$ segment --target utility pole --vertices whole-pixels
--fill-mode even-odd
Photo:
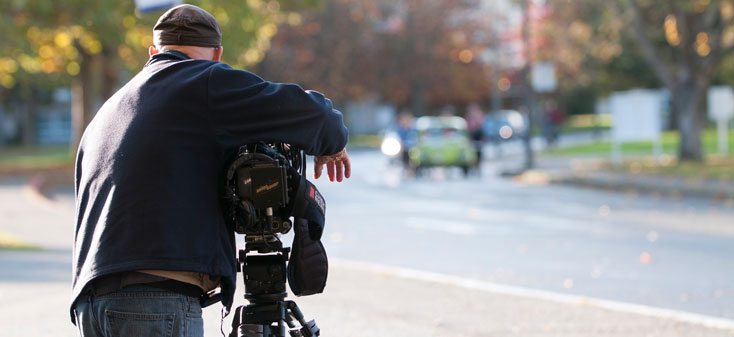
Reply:
[[[490,63],[490,88],[491,92],[490,105],[490,113],[494,113],[499,110],[501,107],[502,96],[498,86],[500,71],[499,48],[499,44],[497,40],[496,32],[491,27],[491,47],[490,47],[492,55]]]
[[[524,82],[524,98],[526,109],[526,116],[527,126],[524,138],[525,157],[524,170],[531,170],[534,166],[534,156],[531,142],[532,138],[532,130],[534,125],[533,121],[534,99],[534,94],[530,78],[532,66],[530,31],[530,13],[529,0],[522,0],[522,11],[523,15],[522,30],[523,41],[525,49],[526,61],[522,71],[522,78]]]

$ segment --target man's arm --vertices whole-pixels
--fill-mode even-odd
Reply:
[[[226,147],[234,147],[257,141],[288,143],[302,149],[308,154],[318,156],[334,156],[344,150],[347,142],[347,130],[343,123],[342,114],[333,108],[331,101],[318,92],[304,90],[295,84],[284,84],[268,82],[251,73],[233,69],[225,64],[218,64],[212,67],[208,83],[208,102],[212,123],[217,132],[217,138]],[[339,165],[344,170],[344,158],[331,158],[335,171]]]

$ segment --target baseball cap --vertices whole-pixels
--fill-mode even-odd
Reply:
[[[157,46],[172,45],[178,45],[208,47],[219,47],[221,44],[221,30],[216,20],[211,14],[197,6],[187,4],[183,4],[172,8],[163,14],[158,20],[153,29],[154,44]]]

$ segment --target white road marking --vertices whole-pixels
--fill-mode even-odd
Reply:
[[[417,217],[410,217],[406,219],[405,224],[409,227],[422,231],[426,230],[444,232],[452,234],[465,235],[474,235],[478,232],[479,226],[467,223],[452,221],[443,221],[431,218]]]
[[[500,284],[445,274],[384,265],[367,262],[342,259],[330,259],[330,263],[343,267],[376,273],[385,274],[408,279],[442,284],[487,292],[555,302],[559,303],[594,307],[618,312],[641,315],[658,318],[675,320],[679,322],[692,324],[734,332],[734,320],[688,312],[609,300],[583,296],[565,294],[542,290]]]

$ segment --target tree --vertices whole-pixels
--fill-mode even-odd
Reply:
[[[431,108],[451,104],[459,105],[480,102],[489,95],[489,86],[485,66],[479,59],[479,55],[487,46],[487,34],[482,18],[470,15],[478,7],[476,2],[459,0],[429,1],[405,0],[401,1],[341,0],[327,0],[321,9],[305,15],[302,23],[282,27],[265,59],[258,67],[258,72],[274,80],[295,82],[326,92],[338,102],[374,97],[394,104],[401,108],[409,108],[416,114],[430,113]]]
[[[72,109],[73,133],[71,147],[75,149],[83,131],[95,113],[95,96],[105,98],[112,94],[119,84],[118,77],[121,71],[137,72],[147,59],[147,47],[152,44],[152,27],[160,12],[143,16],[136,15],[133,1],[37,0],[9,0],[0,3],[0,34],[3,40],[0,49],[0,84],[4,87],[27,86],[34,80],[40,78],[58,78],[63,83],[71,83],[73,95]],[[225,1],[201,0],[191,2],[207,10],[217,18],[222,29],[224,50],[223,60],[237,67],[252,66],[261,60],[270,40],[277,31],[277,24],[287,19],[289,14],[281,11],[281,6],[300,8],[298,2],[269,0]],[[306,4],[313,5],[315,1],[311,0]]]
[[[658,81],[670,91],[673,113],[681,139],[678,154],[680,160],[702,161],[703,157],[701,142],[701,131],[705,122],[705,99],[707,91],[721,63],[734,49],[734,2],[722,0],[630,0],[571,2],[558,0],[551,2],[552,6],[574,14],[575,19],[592,27],[605,27],[605,31],[598,28],[592,38],[594,44],[605,43],[612,44],[615,58],[622,54],[622,34],[630,40]]]
[[[703,153],[701,143],[701,131],[704,125],[706,116],[706,97],[709,86],[723,57],[734,50],[734,2],[728,1],[705,0],[685,1],[653,1],[645,3],[635,0],[626,0],[620,10],[630,17],[631,25],[626,30],[634,39],[648,63],[660,80],[671,92],[671,102],[677,118],[680,135],[679,159],[699,161],[703,160]],[[660,34],[660,23],[662,23],[664,35],[667,45],[655,43],[653,34]],[[659,23],[657,29],[650,29],[650,21]]]
[[[628,89],[632,87],[654,87],[660,84],[632,40],[621,34],[621,28],[624,24],[622,18],[615,16],[611,10],[593,1],[575,3],[551,1],[548,19],[539,26],[533,34],[543,36],[546,42],[545,48],[538,48],[536,57],[541,60],[551,60],[557,65],[559,89],[565,93],[579,91],[604,96],[614,91]]]

